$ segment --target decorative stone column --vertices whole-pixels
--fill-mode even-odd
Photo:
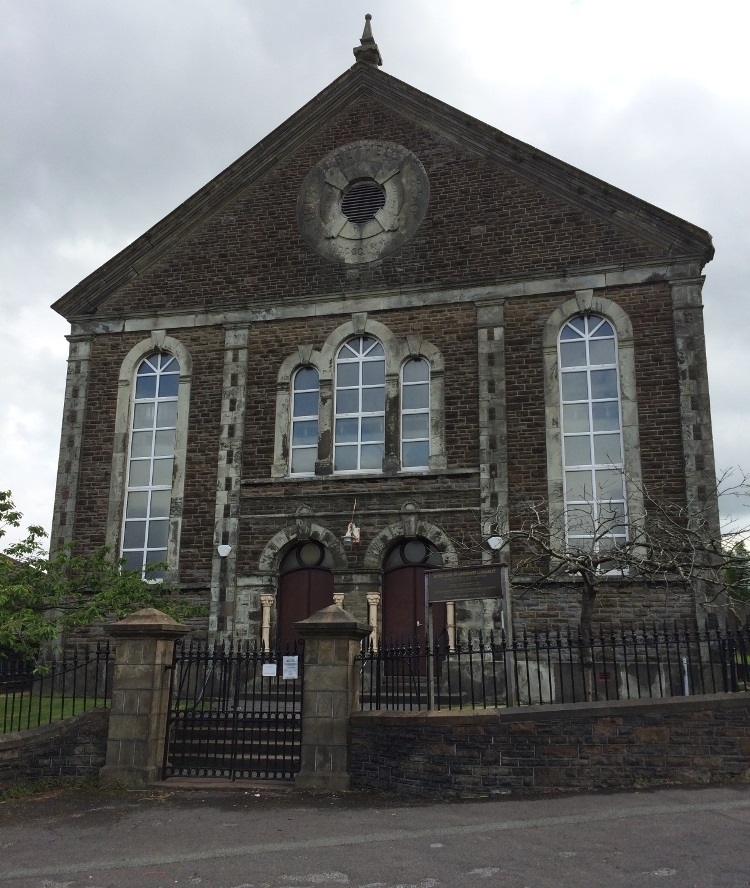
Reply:
[[[102,783],[140,787],[161,779],[164,753],[172,661],[175,641],[189,631],[186,625],[178,623],[167,615],[153,608],[147,608],[139,611],[106,628],[117,641],[106,762],[100,773]]]
[[[271,651],[271,612],[275,602],[275,596],[272,594],[261,594],[260,598],[262,618],[261,619],[261,640],[262,650]]]
[[[359,652],[362,640],[370,634],[371,626],[357,622],[353,615],[334,604],[319,611],[303,621],[294,624],[294,629],[304,639],[304,682],[301,769],[295,779],[295,785],[304,789],[347,790],[350,784],[349,765],[349,715],[356,706],[358,686],[355,659]]]
[[[378,622],[378,611],[381,599],[380,593],[367,594],[368,614],[368,621],[372,628],[370,638],[370,644],[374,652],[379,651]]]

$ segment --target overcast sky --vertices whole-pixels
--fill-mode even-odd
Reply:
[[[50,526],[67,358],[67,325],[48,305],[211,179],[351,65],[367,11],[388,73],[506,132],[710,231],[717,256],[707,267],[704,294],[717,466],[750,466],[746,437],[750,427],[747,284],[750,279],[750,86],[746,34],[736,16],[741,4],[727,0],[496,0],[489,2],[434,0],[309,0],[0,0],[0,400],[0,489],[11,488],[27,522]]]

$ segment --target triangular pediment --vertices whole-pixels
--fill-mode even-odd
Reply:
[[[366,63],[358,62],[295,114],[157,224],[59,299],[52,307],[68,319],[93,315],[110,297],[165,260],[195,233],[242,196],[246,190],[275,172],[323,130],[360,103],[375,103],[393,115],[397,115],[483,162],[501,167],[509,174],[567,206],[571,206],[621,232],[623,237],[644,244],[661,257],[688,258],[704,264],[714,255],[708,232],[556,159],[412,87]]]

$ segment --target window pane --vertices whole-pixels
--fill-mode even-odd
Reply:
[[[565,471],[565,477],[566,497],[568,501],[577,500],[591,501],[593,493],[593,483],[591,471]]]
[[[614,331],[610,324],[606,320],[602,319],[597,320],[596,318],[590,318],[589,321],[590,325],[589,327],[592,336],[600,337],[607,336],[614,337]]]
[[[600,507],[599,514],[599,529],[611,533],[621,535],[625,533],[625,512],[623,503],[607,503]]]
[[[131,457],[149,457],[152,455],[153,435],[152,431],[147,431],[143,432],[133,432],[131,440]]]
[[[385,365],[383,361],[376,361],[374,362],[367,362],[362,365],[362,379],[363,385],[384,385],[385,379]]]
[[[296,449],[292,451],[292,461],[291,470],[293,474],[302,473],[306,473],[313,474],[315,469],[315,464],[317,457],[317,448],[305,448],[303,449]]]
[[[171,491],[168,490],[152,491],[151,498],[150,517],[168,517],[170,512],[171,498]]]
[[[123,547],[127,549],[144,549],[147,521],[126,521]]]
[[[165,550],[167,546],[168,530],[169,525],[167,520],[160,520],[158,521],[152,521],[149,523],[147,544],[149,549],[159,548]]]
[[[384,356],[384,351],[382,345],[376,340],[370,337],[364,337],[362,341],[362,353],[367,355],[369,357]]]
[[[425,413],[423,414],[404,414],[402,424],[402,436],[404,439],[429,438],[429,415]]]
[[[145,487],[150,485],[150,474],[151,460],[130,460],[129,487]]]
[[[427,467],[429,464],[429,442],[424,441],[420,442],[407,442],[403,444],[402,455],[402,467],[406,468],[411,467]]]
[[[178,396],[179,374],[167,374],[160,377],[159,386],[159,398],[173,397]]]
[[[578,401],[588,399],[588,385],[586,372],[567,372],[561,375],[562,385],[562,396],[564,401]]]
[[[586,366],[586,348],[584,340],[568,342],[560,343],[560,358],[562,367]]]
[[[429,407],[429,384],[418,384],[403,387],[402,397],[403,401],[402,406],[404,410],[413,409],[425,409]]]
[[[567,514],[568,521],[567,522],[569,532],[575,534],[593,534],[595,522],[594,511],[593,505],[589,506],[581,504],[568,507]]]
[[[293,414],[295,417],[302,416],[318,416],[318,409],[319,397],[318,392],[306,392],[304,393],[296,392],[293,397]]]
[[[594,437],[594,457],[595,463],[602,465],[613,464],[619,464],[621,460],[620,436],[618,432],[617,434],[608,434],[598,435]]]
[[[359,370],[360,366],[358,362],[354,363],[339,363],[337,366],[337,372],[336,383],[338,387],[359,386]]]
[[[573,339],[577,338],[584,333],[585,328],[584,323],[584,319],[580,317],[575,317],[568,322],[562,332],[561,339]]]
[[[318,424],[317,420],[311,420],[307,421],[295,421],[293,427],[292,444],[296,446],[305,445],[316,445],[318,436]]]
[[[361,423],[361,440],[364,442],[384,442],[384,417],[363,417]]]
[[[145,403],[141,404],[136,404],[134,408],[133,425],[133,429],[144,429],[153,428],[154,423],[155,407],[154,403]]]
[[[336,398],[336,413],[339,414],[359,413],[359,389],[351,390],[338,391]]]
[[[148,492],[131,492],[127,494],[126,518],[143,518],[147,517],[148,499]]]
[[[146,554],[146,565],[154,565],[162,562],[166,562],[167,557],[167,553],[166,549],[156,549],[152,550],[148,550]],[[157,572],[151,572],[153,576],[148,577],[152,579],[156,577]],[[158,572],[159,576],[163,577],[163,572]]]
[[[357,446],[339,446],[337,445],[335,449],[335,460],[334,469],[337,471],[349,471],[356,470],[357,466]]]
[[[159,456],[170,456],[174,454],[175,444],[175,429],[161,430],[155,433],[155,444],[154,455]]]
[[[590,438],[587,436],[564,437],[565,466],[584,465],[591,465]]]
[[[156,427],[163,428],[175,427],[177,418],[177,402],[158,403]]]
[[[590,342],[590,360],[591,364],[615,364],[615,344],[614,340],[594,340]]]
[[[360,467],[362,469],[382,470],[382,465],[384,454],[384,446],[380,444],[375,445],[370,444],[362,446],[361,452]]]
[[[143,550],[132,552],[123,552],[124,566],[126,570],[135,571],[139,573],[142,571],[143,563]]]
[[[598,494],[598,498],[604,501],[612,499],[618,500],[624,498],[623,481],[623,474],[618,470],[606,470],[596,470],[596,481]]]
[[[568,433],[575,432],[589,432],[589,404],[563,405],[563,430]]]
[[[591,397],[594,399],[615,399],[618,397],[617,384],[617,372],[614,370],[599,370],[591,372]]]
[[[337,419],[336,422],[335,436],[337,444],[343,443],[358,442],[359,419],[353,418],[351,419]]]
[[[425,382],[429,380],[429,365],[427,361],[420,359],[411,359],[404,364],[403,371],[403,379],[405,383],[416,382]]]
[[[294,389],[297,391],[302,390],[319,389],[318,371],[313,368],[302,368],[295,373],[294,382]]]
[[[153,479],[152,484],[155,486],[172,485],[172,477],[173,459],[168,458],[154,460]]]
[[[154,398],[156,394],[156,385],[157,379],[156,375],[140,375],[136,377],[135,396],[136,400]]]
[[[619,430],[620,426],[619,411],[619,401],[595,403],[592,406],[593,431]]]
[[[362,390],[362,413],[384,412],[385,407],[385,393],[384,386]]]

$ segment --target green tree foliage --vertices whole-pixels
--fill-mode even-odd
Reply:
[[[28,526],[23,540],[0,549],[0,657],[17,657],[33,659],[43,645],[54,644],[68,630],[122,617],[140,608],[155,607],[178,619],[199,613],[201,609],[186,603],[175,595],[163,584],[150,584],[143,581],[138,573],[126,570],[105,546],[88,556],[77,554],[72,546],[64,547],[49,556],[44,545],[46,534],[40,526]],[[22,515],[16,508],[10,491],[0,491],[0,547],[9,528],[20,528]]]

